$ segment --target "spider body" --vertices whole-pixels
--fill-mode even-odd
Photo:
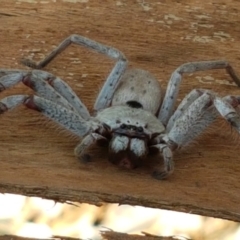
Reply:
[[[71,43],[81,45],[112,58],[117,61],[105,82],[94,104],[94,113],[92,117],[86,107],[66,82],[48,72],[37,70],[28,71],[18,70],[0,70],[0,92],[20,82],[33,89],[36,95],[15,95],[6,97],[0,101],[0,115],[22,103],[29,108],[40,112],[81,138],[81,141],[74,150],[77,158],[85,162],[89,160],[87,149],[95,143],[107,143],[108,149],[109,161],[116,165],[131,169],[142,165],[143,161],[146,161],[148,153],[153,150],[159,160],[164,159],[164,169],[158,168],[151,175],[157,179],[165,179],[174,171],[173,153],[176,149],[184,147],[200,134],[220,115],[224,118],[240,133],[240,96],[229,95],[222,98],[212,91],[200,89],[193,89],[182,101],[176,109],[175,105],[183,73],[215,69],[225,69],[239,87],[240,81],[227,61],[209,61],[186,63],[177,68],[173,73],[169,81],[165,94],[162,94],[160,84],[149,72],[139,69],[128,69],[126,57],[118,50],[78,35],[72,35],[66,39],[40,63],[36,64],[28,60],[24,60],[24,64],[37,69],[43,68]]]

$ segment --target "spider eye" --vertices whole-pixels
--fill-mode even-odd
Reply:
[[[138,132],[143,132],[143,128],[141,127],[139,127],[137,128]]]
[[[127,127],[127,125],[125,124],[121,124],[120,128],[122,129],[126,129]]]

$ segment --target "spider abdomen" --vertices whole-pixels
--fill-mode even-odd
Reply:
[[[147,71],[140,69],[128,69],[124,74],[121,79],[120,83],[114,94],[112,101],[112,106],[121,105],[127,105],[136,108],[142,108],[154,114],[154,115],[158,112],[161,102],[161,90],[159,82],[154,78],[154,76]]]

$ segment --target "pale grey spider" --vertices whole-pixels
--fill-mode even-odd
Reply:
[[[36,64],[28,60],[24,60],[24,64],[40,70],[45,66],[72,43],[86,47],[118,61],[117,62],[104,84],[96,100],[94,107],[95,113],[92,117],[85,106],[70,87],[61,79],[47,72],[39,70],[28,71],[16,70],[0,70],[0,92],[22,81],[26,85],[34,90],[38,96],[16,95],[6,97],[0,101],[0,114],[22,104],[43,114],[78,136],[83,139],[75,149],[75,154],[79,159],[88,160],[89,156],[85,153],[89,146],[97,142],[108,142],[109,156],[109,161],[117,165],[128,168],[134,168],[140,166],[150,150],[157,151],[159,160],[163,156],[164,164],[164,171],[159,167],[151,175],[157,179],[164,179],[172,173],[174,168],[173,151],[186,145],[194,140],[208,125],[214,121],[219,114],[240,132],[240,116],[239,112],[240,96],[227,96],[223,98],[218,97],[216,93],[208,90],[194,89],[186,96],[175,111],[175,105],[183,73],[191,73],[197,71],[225,68],[237,85],[240,86],[240,81],[227,61],[209,61],[186,63],[177,68],[173,73],[169,81],[165,96],[162,95],[159,82],[148,72],[140,69],[127,69],[127,61],[124,55],[118,50],[78,35],[72,35],[66,39],[40,63]]]

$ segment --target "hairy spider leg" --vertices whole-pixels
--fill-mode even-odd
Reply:
[[[195,89],[188,94],[187,94],[178,106],[176,110],[169,120],[167,124],[166,131],[169,131],[173,126],[173,125],[177,119],[181,117],[183,114],[195,100],[201,96],[207,90]]]
[[[90,161],[91,161],[91,157],[88,153],[87,155],[86,152],[87,149],[98,141],[100,140],[109,141],[106,138],[101,135],[97,133],[90,133],[89,135],[85,136],[82,140],[76,147],[74,151],[75,155],[81,162],[86,163]]]
[[[240,104],[240,97],[232,96],[227,96],[223,98],[217,97],[215,93],[207,91],[195,100],[183,114],[174,122],[173,126],[167,133],[163,138],[163,139],[168,145],[172,150],[183,147],[190,143],[212,123],[216,119],[219,114],[231,124],[235,128],[240,132],[240,115],[236,109]]]
[[[54,76],[54,75],[44,71],[38,70],[34,70],[30,72],[26,71],[18,70],[8,70],[0,69],[0,91],[4,91],[6,89],[11,87],[20,82],[22,82],[26,85],[32,89],[40,96],[53,102],[55,102],[68,108],[79,113],[86,120],[90,118],[90,115],[85,105],[81,101],[70,87],[63,81],[59,78]]]
[[[83,119],[80,115],[73,111],[63,106],[51,101],[37,96],[21,95],[14,95],[3,98],[0,102],[0,114],[1,114],[18,106],[21,104],[23,104],[29,108],[40,112],[44,115],[56,122],[68,130],[80,137],[82,137],[87,134],[92,130],[96,129],[100,126],[96,123],[91,121],[87,121]]]
[[[156,144],[158,145],[154,145],[154,148],[158,149],[159,153],[159,157],[161,157],[162,155],[164,162],[164,170],[159,169],[155,169],[152,174],[152,176],[156,179],[161,180],[165,179],[170,175],[172,174],[174,170],[174,166],[173,155],[172,150],[166,145],[168,144]]]
[[[217,97],[214,100],[214,105],[223,118],[227,120],[240,134],[240,116],[239,109],[236,108],[240,105],[240,96],[227,96],[223,98]]]
[[[236,84],[240,87],[240,80],[231,66],[227,61],[223,61],[219,60],[221,61],[210,61],[194,62],[186,63],[177,68],[173,73],[169,81],[164,99],[161,108],[159,112],[158,117],[162,123],[166,126],[174,110],[175,104],[178,94],[180,85],[182,78],[182,74],[185,73],[192,73],[198,71],[203,71],[215,69],[226,69],[227,72],[231,77]]]
[[[16,70],[0,69],[0,92],[1,92],[13,86],[22,81],[24,77],[28,74],[28,72],[23,70]]]
[[[124,72],[125,72],[127,65],[127,60],[122,52],[114,48],[97,42],[82,36],[73,34],[75,35],[71,35],[67,38],[61,43],[44,59],[37,64],[27,59],[22,60],[22,63],[27,66],[38,69],[40,69],[44,67],[53,60],[56,56],[62,52],[71,44],[81,45],[97,52],[105,55],[117,61],[115,65],[106,80],[98,96],[94,105],[94,110],[98,111],[107,107],[110,106],[114,93]]]

